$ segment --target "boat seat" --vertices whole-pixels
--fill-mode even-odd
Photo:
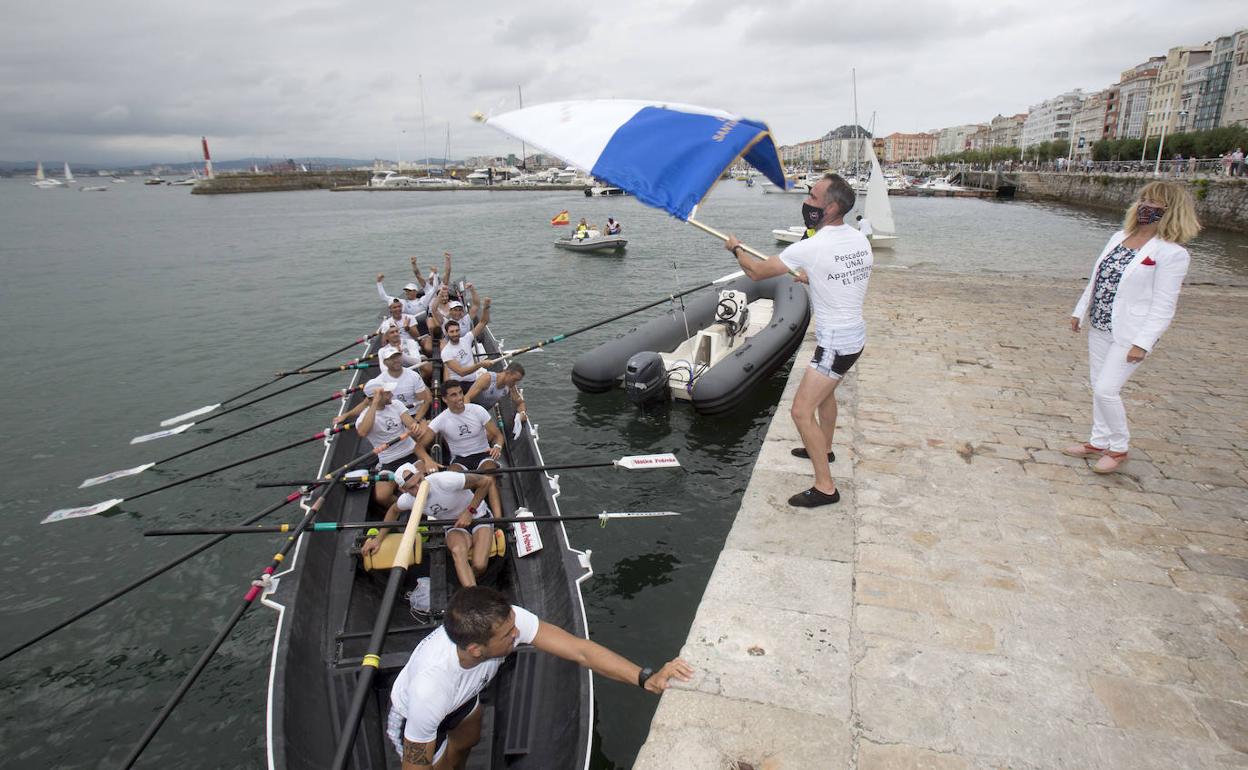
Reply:
[[[539,727],[533,702],[539,690],[542,670],[548,658],[529,645],[516,649],[512,686],[508,695],[507,722],[505,734],[504,756],[524,755],[530,751],[534,733]]]
[[[378,551],[370,556],[363,557],[364,568],[368,571],[384,570],[393,567],[397,558],[402,539],[402,532],[392,532],[385,536]],[[503,556],[506,552],[506,539],[502,529],[496,529],[494,538],[491,545],[490,557]],[[421,564],[423,553],[422,543],[425,538],[426,528],[421,528],[422,536],[414,543],[412,564]]]

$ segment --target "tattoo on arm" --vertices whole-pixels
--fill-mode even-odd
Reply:
[[[410,764],[420,766],[431,766],[433,761],[432,753],[430,749],[431,743],[423,742],[417,743],[404,738],[403,744],[404,748],[402,760],[405,765]]]

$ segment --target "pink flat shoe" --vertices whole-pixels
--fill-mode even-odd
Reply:
[[[1111,452],[1107,451],[1102,454],[1100,459],[1092,466],[1092,470],[1099,474],[1107,474],[1112,473],[1118,470],[1122,464],[1126,462],[1128,458],[1128,452]]]
[[[1063,455],[1078,458],[1088,458],[1093,456],[1100,455],[1106,450],[1087,443],[1064,447],[1061,451]]]

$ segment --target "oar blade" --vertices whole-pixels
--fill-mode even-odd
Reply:
[[[670,453],[632,456],[626,456],[614,461],[616,465],[630,470],[641,469],[680,467],[680,463],[674,454]]]
[[[136,444],[154,440],[182,433],[191,427],[196,424],[192,422],[181,425],[176,428],[160,431],[135,437],[131,439],[130,444]]]
[[[101,484],[120,478],[136,475],[154,466],[156,462],[149,462],[132,468],[116,471],[87,479],[80,484],[80,488],[84,488]]]
[[[199,408],[177,416],[162,420],[160,424],[163,427],[174,425],[185,420],[203,415],[213,411],[220,407],[222,403],[217,403]]]
[[[85,507],[60,509],[53,511],[40,522],[43,524],[75,518],[90,516],[102,513],[123,502],[123,498],[116,498]]]

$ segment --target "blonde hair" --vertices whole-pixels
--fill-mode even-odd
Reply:
[[[1198,234],[1201,228],[1196,214],[1193,200],[1185,186],[1170,181],[1155,181],[1147,184],[1141,189],[1135,201],[1128,207],[1124,219],[1124,229],[1128,236],[1134,235],[1141,226],[1137,221],[1137,207],[1142,200],[1164,206],[1166,210],[1158,225],[1158,237],[1166,241],[1182,244],[1188,242]]]

